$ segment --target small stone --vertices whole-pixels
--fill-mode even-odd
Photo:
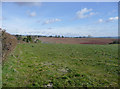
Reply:
[[[44,86],[46,87],[52,87],[53,85],[54,84],[50,83],[46,85]]]

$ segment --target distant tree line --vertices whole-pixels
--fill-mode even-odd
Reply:
[[[84,36],[72,37],[63,36],[62,34],[62,36],[58,35],[53,36],[51,35],[49,36],[37,36],[40,37],[47,37],[60,38],[92,38],[92,36]]]
[[[52,36],[53,35],[48,36],[34,35],[26,35],[28,36],[20,35],[15,35],[18,40],[21,40],[27,42],[33,42],[35,38],[43,37],[47,37],[60,38],[91,38],[91,36],[90,35],[86,36],[85,36],[71,37],[64,36],[62,35],[63,36],[58,35]]]
[[[72,37],[63,36],[62,34],[62,36],[58,35],[54,35],[56,36],[46,36],[44,37],[49,37],[62,38],[91,38],[92,36],[91,35],[85,36]]]

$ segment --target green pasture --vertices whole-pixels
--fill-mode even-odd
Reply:
[[[3,78],[3,87],[87,87],[104,87],[108,86],[107,87],[111,86],[116,87],[118,86],[118,74],[119,70],[118,61],[118,45],[91,45],[77,44],[79,45],[71,44],[54,44],[34,43],[27,43],[23,44],[18,44],[14,51],[10,54],[5,62],[4,61],[2,74]]]

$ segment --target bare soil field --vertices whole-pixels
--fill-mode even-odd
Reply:
[[[56,43],[69,44],[108,44],[114,41],[114,40],[118,40],[117,39],[107,38],[59,38],[45,37],[41,37],[38,39],[42,41],[42,43]]]

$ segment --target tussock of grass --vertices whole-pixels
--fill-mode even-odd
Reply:
[[[24,44],[18,44],[18,45],[13,53],[9,56],[7,61],[4,63],[3,70],[3,87],[29,87],[80,87],[85,86],[90,87],[94,86],[95,87],[116,86],[117,88],[118,84],[118,62],[118,51],[117,53],[118,46],[116,45],[80,45],[60,44],[45,44],[39,43],[35,44],[33,43],[29,44],[28,43]]]

